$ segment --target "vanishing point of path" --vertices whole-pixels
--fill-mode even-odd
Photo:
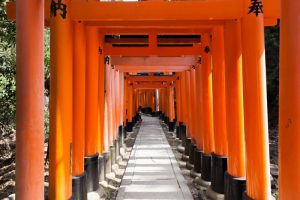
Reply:
[[[142,199],[163,199],[182,200],[180,199],[188,200],[192,200],[193,198],[186,181],[182,175],[174,155],[160,124],[158,118],[148,117],[144,117],[132,151],[121,185],[118,191],[117,200]]]

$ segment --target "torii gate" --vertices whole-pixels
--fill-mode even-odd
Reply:
[[[122,91],[122,70],[117,72],[104,65],[104,56],[194,56],[201,55],[202,64],[193,69],[186,69],[179,73],[180,80],[176,85],[181,95],[176,96],[181,105],[178,109],[179,119],[188,126],[188,135],[196,140],[197,148],[203,151],[203,167],[211,158],[211,153],[215,152],[215,157],[228,155],[228,163],[227,184],[246,176],[247,186],[245,198],[260,199],[270,199],[269,160],[268,156],[267,119],[263,25],[274,25],[277,19],[281,17],[280,120],[280,141],[279,190],[280,199],[299,199],[300,182],[293,178],[300,176],[299,137],[300,100],[299,95],[299,59],[296,52],[300,51],[300,33],[299,12],[300,2],[295,0],[274,1],[268,0],[263,1],[263,13],[248,13],[252,3],[262,2],[252,0],[186,1],[104,2],[77,0],[48,1],[30,0],[20,0],[16,3],[8,2],[8,18],[17,20],[17,139],[16,194],[17,199],[44,199],[43,154],[43,51],[43,30],[45,25],[51,25],[51,91],[50,186],[50,199],[70,199],[72,194],[71,183],[72,176],[80,176],[83,172],[83,155],[90,156],[91,159],[103,153],[116,137],[116,128],[124,119],[112,115],[109,111],[113,109],[121,111],[126,102],[115,100],[118,95],[127,97],[126,86]],[[149,36],[149,47],[115,47],[104,44],[104,34],[145,34]],[[157,34],[202,34],[201,44],[187,47],[157,47]],[[214,68],[212,81],[210,57],[215,55],[214,66],[227,66],[224,73],[224,67]],[[70,171],[71,149],[73,153],[76,168]],[[207,168],[203,168],[202,173],[203,179],[210,179]],[[213,115],[214,108],[219,108],[220,115]],[[220,95],[220,102],[212,98],[215,94]],[[104,83],[104,73],[110,79]],[[128,92],[132,97],[134,92],[130,88]],[[84,117],[87,123],[84,127],[82,123]],[[105,134],[110,129],[114,135]],[[198,107],[195,103],[196,98],[200,101]],[[116,79],[117,87],[111,87]],[[214,36],[211,45],[210,33]],[[178,67],[166,71],[177,71]],[[223,110],[225,101],[227,113]],[[75,135],[77,128],[82,131]],[[49,8],[52,3],[51,18]],[[225,44],[225,49],[221,46],[223,40]],[[138,72],[136,65],[132,71]],[[191,112],[195,107],[199,112]],[[222,29],[224,29],[224,38],[222,38]],[[200,134],[194,134],[199,128]],[[212,185],[214,190],[218,190],[216,186]],[[220,84],[225,82],[226,88]],[[84,87],[79,83],[86,83]],[[207,47],[212,46],[212,51]]]

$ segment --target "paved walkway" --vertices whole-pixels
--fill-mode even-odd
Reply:
[[[188,200],[192,200],[193,198],[191,193],[183,176],[182,175],[171,148],[164,134],[161,126],[159,123],[159,119],[150,117],[144,117],[134,146],[120,187],[118,191],[117,200],[142,199],[166,199],[179,200],[183,199]]]

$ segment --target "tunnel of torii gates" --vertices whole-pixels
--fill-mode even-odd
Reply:
[[[93,182],[104,177],[94,176],[90,169],[102,159],[108,157],[112,148],[118,148],[119,142],[126,132],[131,131],[138,117],[137,113],[139,108],[149,107],[153,112],[158,113],[164,121],[169,123],[169,128],[172,132],[175,126],[179,138],[196,145],[194,163],[203,180],[210,181],[212,189],[219,193],[225,192],[225,199],[240,199],[243,194],[243,199],[271,199],[270,184],[268,128],[264,39],[264,26],[274,26],[281,18],[279,129],[279,198],[283,200],[300,199],[300,155],[300,121],[300,62],[298,54],[300,50],[300,0],[233,0],[179,1],[105,2],[90,0],[45,0],[19,0],[7,3],[8,18],[17,22],[17,146],[16,169],[16,199],[44,199],[44,101],[43,38],[45,26],[50,26],[51,34],[50,150],[50,166],[49,199],[70,199],[77,191],[72,190],[72,183],[86,181],[88,191],[97,189]],[[83,179],[86,167],[87,180]],[[220,188],[220,184],[226,187]]]

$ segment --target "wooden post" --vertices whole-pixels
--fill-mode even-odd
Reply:
[[[192,73],[188,70],[189,71],[185,71],[185,75],[186,85],[185,83],[186,89],[186,104],[187,120],[187,137],[191,138],[192,136],[192,123],[191,118],[192,120],[191,107],[191,78],[190,73]]]
[[[72,130],[72,49],[72,24],[69,11],[67,12],[65,18],[59,14],[51,17],[51,39],[50,43],[51,59],[50,102],[50,130],[49,143],[50,147],[49,160],[50,165],[49,168],[49,200],[62,199],[70,199],[72,194],[71,183],[71,168]],[[68,9],[70,6],[70,0],[64,0],[60,2],[66,5]]]
[[[213,98],[213,112],[214,110],[213,117],[214,129],[215,149],[214,153],[218,155],[223,156],[227,155],[227,146],[226,123],[226,110],[225,87],[225,71],[224,48],[224,31],[223,27],[215,27],[213,30],[212,48],[213,62],[213,96],[216,98]]]
[[[94,27],[86,27],[86,93],[85,106],[86,106],[85,121],[85,169],[87,176],[87,184],[86,182],[88,192],[95,191],[99,188],[98,160],[99,152],[99,143],[100,137],[98,133],[98,93],[99,93],[98,89],[99,83],[98,79],[99,73],[99,37],[98,28]]]
[[[211,58],[210,35],[206,34],[205,33],[202,37],[202,44],[203,42],[202,50],[203,48],[202,57],[202,66],[200,67],[201,71],[201,87],[202,91],[201,95],[202,101],[202,107],[201,111],[203,112],[203,118],[201,118],[203,122],[202,126],[203,130],[204,148],[204,153],[210,155],[213,151],[214,153],[214,140],[213,117],[213,110],[212,87],[212,79]]]
[[[280,38],[281,38],[280,45],[280,78],[279,85],[280,83],[279,100],[279,172],[280,176],[279,181],[279,200],[300,199],[300,192],[299,194],[300,183],[298,178],[300,175],[300,159],[298,153],[300,149],[299,143],[300,139],[299,131],[300,101],[299,95],[300,65],[299,59],[300,45],[299,35],[300,33],[299,12],[300,2],[298,1],[286,0],[281,2],[281,10],[282,16],[280,24],[281,24],[280,31],[281,29]]]
[[[214,140],[213,117],[213,110],[212,87],[212,78],[211,59],[210,34],[202,34],[202,64],[200,68],[201,74],[201,79],[200,77],[201,85],[200,83],[201,89],[201,110],[202,114],[201,120],[203,120],[201,133],[203,133],[203,149],[201,170],[202,170],[201,177],[204,181],[211,181],[211,153],[213,153],[215,148],[214,145]]]
[[[43,47],[44,17],[44,1],[34,0],[25,0],[17,2],[16,14],[17,22],[16,26],[17,34],[16,39],[17,45],[17,72],[16,76],[17,92],[17,119],[16,142],[16,199],[20,200],[35,199],[44,199],[44,110],[44,51]]]
[[[98,73],[99,71],[98,78],[98,139],[99,137],[98,144],[98,151],[101,155],[105,150],[104,149],[104,123],[105,103],[105,70],[104,57],[104,53],[105,52],[101,51],[99,53],[99,66]],[[100,47],[98,47],[102,50],[104,46],[104,36],[103,34],[99,34],[99,43]]]
[[[177,123],[177,127],[181,121],[182,122],[181,103],[182,105],[181,100],[181,88],[180,84],[181,84],[180,76],[178,74],[177,76],[177,80],[175,82],[176,99],[176,109]]]
[[[225,42],[225,46],[232,51],[225,51],[225,66],[226,104],[226,119],[227,117],[226,123],[228,147],[228,177],[231,177],[230,180],[234,178],[239,178],[240,180],[244,179],[244,184],[241,180],[241,187],[245,187],[245,151],[244,130],[244,122],[243,99],[243,88],[242,59],[241,40],[240,21],[230,21],[225,24],[224,34]],[[225,199],[231,199],[233,198],[230,193],[225,191]],[[244,189],[243,188],[238,192],[240,193],[237,199],[242,199],[242,193]],[[233,189],[229,187],[228,190],[230,191]],[[236,119],[234,120],[228,120],[230,119]]]
[[[226,112],[225,89],[225,72],[224,49],[224,32],[223,27],[219,26],[214,27],[212,34],[212,50],[213,72],[212,70],[213,78],[212,77],[213,84],[213,114],[214,136],[215,151],[212,155],[211,185],[211,189],[215,192],[222,194],[224,193],[224,174],[227,170],[227,146],[226,123]],[[206,193],[211,196],[210,190]]]
[[[85,128],[86,132],[85,155],[88,156],[92,156],[98,153],[98,143],[99,137],[98,139],[97,128],[98,124],[97,121],[98,113],[96,108],[98,107],[98,88],[99,82],[98,84],[99,66],[99,38],[98,29],[94,27],[86,27],[86,39],[87,43],[86,48],[87,48],[86,59],[86,116],[85,120],[86,126]]]
[[[196,127],[196,123],[198,123],[198,121],[196,117],[196,112],[194,112],[196,103],[196,75],[195,66],[192,66],[190,70],[190,104],[191,121],[192,123],[191,132],[193,143],[195,143]]]
[[[196,113],[197,122],[196,129],[197,133],[195,139],[196,137],[196,142],[197,148],[198,150],[203,151],[203,124],[202,118],[205,116],[203,116],[202,105],[203,104],[202,100],[202,89],[201,82],[202,84],[201,77],[201,71],[202,65],[200,64],[196,66],[196,72],[195,76],[196,82],[196,90],[195,94],[197,99],[196,109],[195,107]]]
[[[73,98],[73,137],[72,135],[73,140],[72,151],[73,149],[72,158],[72,176],[79,176],[83,175],[84,171],[84,160],[85,138],[85,73],[86,67],[85,50],[86,52],[85,44],[86,46],[85,37],[85,28],[83,22],[73,22],[73,30],[74,34],[73,41]]]
[[[250,0],[244,0],[244,11],[241,23],[242,27],[242,43],[243,65],[244,102],[245,131],[246,157],[246,176],[247,182],[246,187],[248,196],[254,199],[271,199],[270,167],[269,162],[268,122],[267,107],[266,79],[264,37],[264,18],[263,13],[256,14],[254,13],[248,13],[249,9],[252,5]]]

